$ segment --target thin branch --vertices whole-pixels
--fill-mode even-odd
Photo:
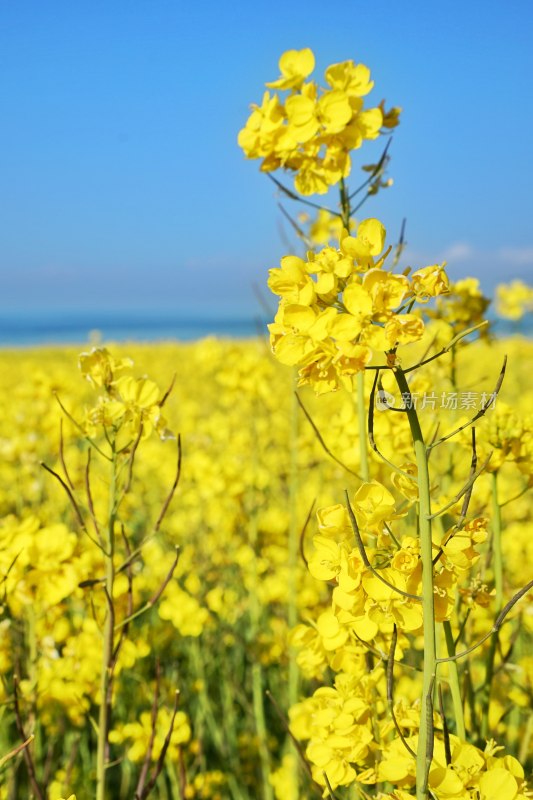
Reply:
[[[160,689],[161,672],[159,659],[156,659],[156,672],[155,687],[151,711],[150,725],[151,727],[149,740],[138,781],[135,793],[135,798],[140,798],[144,797],[144,791],[156,736],[158,708]]]
[[[444,544],[440,546],[438,551],[433,560],[433,565],[436,565],[443,553],[443,546],[446,546],[457,533],[463,528],[471,498],[476,472],[477,460],[475,427],[473,427],[471,432],[472,434],[472,454],[470,474],[469,479],[473,481],[465,494],[463,503],[459,519],[452,530],[451,534],[447,539]]]
[[[154,533],[158,532],[161,525],[171,503],[177,488],[180,478],[181,473],[182,455],[181,434],[178,434],[177,439],[177,467],[174,481],[170,491],[163,505],[160,513],[154,527]]]
[[[356,206],[351,209],[352,214],[354,215],[359,211],[372,195],[368,191],[367,193]]]
[[[307,568],[308,565],[308,560],[306,557],[304,547],[304,540],[305,534],[313,512],[316,502],[316,498],[314,498],[310,507],[305,521],[300,534],[299,542],[299,546],[300,554],[304,563]]]
[[[528,481],[528,483],[519,493],[505,501],[501,503],[500,504],[500,508],[502,508],[510,503],[511,503],[523,496],[526,492],[528,492],[531,487],[531,485]]]
[[[63,412],[67,417],[82,434],[84,439],[89,442],[94,449],[107,460],[110,461],[113,459],[103,451],[96,443],[91,437],[89,437],[83,427],[64,406],[57,393],[53,393],[59,405]]]
[[[392,143],[394,137],[390,136],[383,152],[378,162],[368,178],[356,189],[347,197],[350,201],[373,181],[373,180],[380,172],[386,160],[389,148]]]
[[[172,391],[174,387],[177,376],[175,372],[168,388],[159,403],[159,408],[162,408],[165,404]]]
[[[4,591],[4,600],[7,596],[7,581],[10,573],[24,549],[21,549],[13,558],[8,567],[1,580],[1,584],[5,584]]]
[[[473,485],[479,476],[483,473],[489,462],[492,456],[492,451],[487,458],[476,472],[474,472],[460,491],[453,499],[442,508],[428,516],[428,519],[433,519],[439,516],[452,507],[465,495],[469,492],[471,493]]]
[[[432,356],[425,359],[410,367],[403,370],[406,373],[417,369],[420,367],[425,365],[447,353],[462,339],[474,332],[489,325],[489,321],[487,319],[476,325],[464,330],[460,332],[440,351]]]
[[[133,576],[131,567],[131,563],[129,563],[126,569],[127,575],[127,618],[133,614]],[[116,664],[120,651],[128,632],[129,624],[127,624],[122,626],[118,640],[113,653],[113,666]],[[131,548],[125,531],[124,524],[121,524],[121,534],[128,557],[131,555]]]
[[[394,622],[390,648],[386,671],[387,681],[387,699],[390,713],[397,732],[404,746],[412,757],[416,759],[416,754],[406,740],[397,720],[394,709],[393,690],[393,683],[394,679],[393,672],[395,661],[395,651],[397,643],[397,627]]]
[[[45,800],[44,795],[37,781],[34,761],[30,749],[27,745],[29,737],[25,733],[20,710],[18,689],[19,679],[19,675],[15,673],[13,683],[14,707],[16,727],[23,742],[22,751],[26,766],[30,783],[32,787],[33,792],[38,800]]]
[[[386,653],[373,646],[368,642],[362,639],[353,631],[352,632],[355,638],[371,653],[377,656],[382,660],[385,665],[388,665],[389,661],[389,658]],[[398,665],[405,669],[417,672],[422,673],[422,669],[406,663],[401,662],[396,660],[394,665]]]
[[[349,473],[353,475],[361,481],[363,481],[363,479],[360,475],[345,464],[337,457],[333,454],[326,444],[319,430],[304,405],[297,392],[294,392],[299,405],[315,433],[319,442],[326,453],[338,464]]]
[[[102,545],[89,533],[80,510],[73,493],[67,483],[63,480],[59,474],[43,462],[39,464],[48,472],[56,478],[66,492],[75,513],[76,518],[82,530],[97,547],[102,550]]]
[[[342,214],[339,212],[328,208],[321,205],[305,199],[294,192],[288,189],[277,179],[269,173],[266,173],[268,178],[290,199],[301,203],[304,205],[320,210],[325,211],[335,216],[342,218]]]
[[[133,444],[131,451],[130,457],[128,461],[128,476],[123,491],[123,497],[130,492],[133,476],[133,471],[135,456],[142,437],[143,432],[144,428],[142,421],[139,426],[139,431],[137,436]]]
[[[385,579],[373,566],[368,559],[360,533],[357,521],[349,499],[348,491],[345,489],[346,500],[349,517],[361,558],[365,566],[384,584],[389,588],[403,596],[409,599],[420,601],[424,599],[420,596],[406,592],[400,589]]]
[[[452,762],[449,731],[445,713],[443,698],[442,686],[439,682],[438,688],[439,710],[440,715],[443,728],[443,736],[445,753],[446,765],[449,766]]]
[[[505,375],[507,360],[507,356],[505,356],[501,370],[494,390],[491,394],[488,403],[484,404],[478,412],[467,422],[460,426],[450,433],[439,439],[431,445],[432,448],[441,444],[459,433],[466,428],[474,424],[479,419],[484,416],[489,409],[495,402],[500,390]]]
[[[291,216],[286,210],[281,203],[277,203],[278,207],[283,215],[288,221],[291,226],[296,233],[298,237],[302,239],[306,245],[306,246],[310,247],[311,243],[303,230]],[[289,241],[287,238],[287,245]]]
[[[461,638],[464,631],[471,612],[471,608],[468,608],[466,612],[465,616],[461,624],[458,632],[456,637],[454,641],[454,648],[456,648]]]
[[[462,527],[466,518],[471,499],[473,488],[473,482],[471,486],[466,492],[457,525]],[[472,426],[471,433],[472,458],[471,463],[471,478],[475,475],[477,464],[476,435],[476,428]]]
[[[447,353],[463,338],[479,329],[485,327],[490,324],[486,319],[484,321],[463,331],[458,334],[442,349],[437,353],[432,356],[422,360],[411,366],[403,369],[403,373],[408,373],[417,369],[429,363]],[[394,365],[385,364],[380,365],[370,365],[365,367],[366,370],[378,370],[393,369]]]
[[[427,731],[426,754],[425,762],[426,766],[423,791],[427,793],[428,787],[429,774],[433,758],[434,746],[434,732],[433,709],[433,694],[435,679],[435,674],[433,674],[429,688],[426,697],[426,727]]]
[[[113,627],[117,630],[127,624],[155,606],[171,580],[179,560],[180,550],[179,546],[176,546],[175,558],[165,578],[153,596],[141,607],[139,609],[122,620]]]
[[[163,769],[165,757],[169,746],[174,728],[175,720],[178,709],[180,694],[180,690],[175,690],[174,703],[172,715],[168,730],[158,759],[152,771],[150,779],[144,790],[143,794],[140,796],[139,800],[144,800],[150,793],[154,787],[157,780]]]
[[[36,735],[31,734],[23,743],[17,746],[2,757],[0,759],[0,769],[10,760],[14,758],[25,748],[34,741]]]
[[[322,773],[327,787],[329,796],[331,800],[338,800],[338,799],[333,790],[327,775],[325,771]]]
[[[85,488],[86,492],[88,509],[101,548],[105,554],[105,548],[95,511],[92,495],[90,480],[90,469],[92,457],[91,456],[92,452],[91,448],[88,448],[86,469],[85,470]]]
[[[396,246],[394,255],[393,260],[393,266],[396,266],[398,264],[402,254],[405,247],[405,242],[406,218],[403,218],[401,226],[400,235],[398,242]]]
[[[70,477],[66,464],[64,456],[64,450],[63,427],[63,420],[64,419],[60,418],[60,430],[59,453],[60,460],[66,480],[72,490],[75,488],[73,483]]]
[[[379,458],[381,458],[391,469],[409,479],[414,483],[418,485],[418,481],[416,477],[406,472],[391,461],[378,449],[374,436],[374,410],[376,390],[379,378],[379,369],[375,375],[374,380],[369,399],[368,418],[368,436],[371,447]]]
[[[438,658],[435,663],[442,663],[450,661],[455,661],[468,655],[479,647],[493,635],[499,631],[503,624],[507,615],[518,601],[533,588],[533,579],[516,593],[504,607],[498,616],[493,626],[488,633],[483,636],[478,642],[465,650],[453,656]]]
[[[267,697],[270,701],[286,733],[290,738],[304,767],[312,782],[313,788],[321,794],[322,794],[322,788],[314,781],[311,768],[305,756],[302,746],[291,731],[290,726],[283,712],[270,690],[266,690],[265,693]]]

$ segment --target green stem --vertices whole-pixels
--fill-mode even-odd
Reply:
[[[35,737],[33,743],[33,758],[36,764],[40,764],[42,757],[42,749],[41,730],[39,722],[39,717],[36,712],[36,704],[38,689],[38,660],[35,606],[29,604],[27,612],[28,665],[27,663],[28,676],[31,687],[31,710],[26,731],[28,733],[33,733]]]
[[[457,354],[456,347],[454,344],[450,349],[451,356],[450,371],[450,378],[453,390],[457,391]]]
[[[364,384],[365,386],[365,371],[357,373],[357,399],[359,430],[360,462],[360,474],[366,483],[369,479],[369,469],[367,439],[367,427]],[[350,199],[344,178],[341,178],[340,185],[340,202],[342,213],[342,223],[348,234],[350,233],[350,224],[351,210]]]
[[[502,547],[501,537],[502,535],[502,525],[501,510],[498,495],[498,471],[492,472],[492,503],[493,525],[492,554],[496,596],[496,612],[499,613],[503,606],[503,570]]]
[[[264,702],[263,672],[259,660],[259,653],[257,648],[252,669],[252,695],[254,718],[258,744],[262,781],[262,792],[263,800],[274,800],[273,790],[270,782],[271,766],[270,755],[268,747],[268,733],[265,719]],[[256,587],[260,578],[257,567],[257,556],[252,563],[253,579],[250,589],[250,637],[252,642],[256,643],[260,627],[261,615],[261,605],[257,594]],[[258,530],[256,490],[257,462],[258,446],[253,446],[252,481],[250,509],[250,526],[249,530],[250,542],[255,555],[258,551]],[[254,445],[256,445],[256,431],[254,427],[253,432]]]
[[[289,629],[295,628],[298,620],[297,603],[297,567],[299,540],[297,525],[298,465],[298,402],[296,392],[293,390],[291,409],[289,503],[290,513],[288,551],[289,582],[288,591],[288,602],[287,617]],[[298,701],[298,669],[294,649],[291,648],[289,656],[289,682],[288,701],[290,707]],[[295,370],[294,377],[295,384],[297,380],[297,374]]]
[[[495,586],[495,615],[499,614],[503,606],[503,566],[501,540],[502,528],[501,509],[498,497],[498,472],[494,471],[491,476],[492,514],[492,562]],[[488,738],[490,730],[489,721],[489,715],[492,683],[494,676],[495,661],[499,638],[498,631],[491,638],[487,656],[485,678],[482,697],[482,710],[481,737],[484,739]]]
[[[416,800],[425,800],[427,793],[426,779],[432,747],[433,732],[430,728],[430,720],[427,708],[433,690],[436,667],[436,650],[432,542],[430,488],[427,451],[417,413],[412,402],[407,402],[407,414],[413,440],[418,473],[419,499],[418,503],[422,574],[424,654],[423,663],[423,689],[422,693],[419,738],[416,769]],[[410,394],[410,389],[402,369],[397,366],[394,371],[397,384],[401,394],[407,398]]]
[[[269,780],[271,772],[271,768],[270,755],[267,742],[268,738],[268,734],[264,710],[263,685],[263,678],[261,664],[257,660],[252,667],[252,681],[254,714],[259,746],[259,755],[260,759],[262,776],[263,800],[274,800],[273,790]]]
[[[365,482],[369,482],[369,465],[367,441],[367,425],[365,399],[365,371],[357,373],[357,406],[359,429],[360,463],[360,473]]]
[[[530,715],[527,722],[526,729],[520,744],[520,748],[518,756],[518,759],[521,764],[525,764],[530,754],[530,746],[531,740],[533,736],[533,715]]]
[[[112,612],[115,571],[114,566],[117,477],[117,471],[116,454],[113,449],[111,464],[111,476],[109,492],[109,507],[106,552],[106,613],[104,625],[100,690],[100,706],[99,713],[96,770],[96,800],[105,800],[106,794],[106,776],[109,726],[110,724],[112,672],[111,667],[113,657],[114,639],[114,616]]]
[[[341,217],[343,225],[349,235],[350,232],[350,219],[351,215],[350,200],[344,178],[341,178],[340,183],[340,191]]]
[[[452,661],[448,663],[448,678],[452,699],[457,735],[462,741],[466,741],[466,732],[464,719],[463,704],[460,686],[457,661]],[[455,643],[450,621],[444,620],[443,627],[445,636],[447,652],[447,656],[454,656],[456,653]]]
[[[291,409],[289,503],[290,513],[288,547],[288,563],[289,573],[287,619],[289,631],[296,626],[298,620],[297,593],[298,560],[299,540],[297,507],[298,487],[298,417],[299,411],[297,393],[293,390]],[[299,674],[295,650],[291,647],[289,651],[288,680],[288,708],[296,704],[298,700],[299,682]],[[296,795],[287,800],[297,800],[299,792],[299,772],[297,759],[294,759],[294,783]],[[294,370],[294,389],[296,389],[298,371]]]

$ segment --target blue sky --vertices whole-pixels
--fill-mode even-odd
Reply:
[[[403,106],[403,120],[394,137],[390,170],[395,186],[367,204],[365,215],[381,218],[395,240],[403,217],[407,217],[408,263],[418,267],[447,258],[451,276],[477,275],[489,291],[495,281],[533,274],[533,230],[531,211],[533,106],[531,102],[533,5],[527,0],[506,4],[492,0],[444,3],[340,0],[336,4],[307,0],[232,3],[166,0],[97,0],[74,2],[6,0],[0,4],[0,94],[3,110],[0,131],[0,308],[163,308],[246,313],[255,303],[252,284],[265,285],[267,272],[288,249],[280,234],[281,221],[272,185],[253,161],[246,161],[236,144],[236,134],[247,118],[249,103],[261,100],[264,82],[278,77],[278,56],[288,48],[312,47],[316,56],[318,78],[329,63],[351,58],[370,67],[376,85],[369,99]],[[374,160],[380,147],[355,154],[354,187],[360,164]]]

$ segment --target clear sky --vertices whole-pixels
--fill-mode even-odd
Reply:
[[[0,0],[0,95],[3,109],[0,130],[0,307],[147,307],[245,312],[254,302],[252,282],[265,286],[267,272],[286,251],[273,187],[254,161],[246,161],[235,143],[251,102],[261,100],[264,82],[278,77],[278,56],[288,48],[312,47],[320,79],[327,64],[351,58],[370,67],[376,85],[369,99],[403,106],[403,120],[394,137],[390,170],[395,186],[367,204],[365,215],[381,217],[395,241],[403,217],[407,217],[408,262],[417,268],[447,258],[451,276],[477,275],[488,290],[498,280],[533,274],[532,155],[533,3],[529,0],[448,0],[438,3],[427,0],[306,1],[122,0]],[[354,157],[356,182],[359,164],[376,159],[373,145]]]

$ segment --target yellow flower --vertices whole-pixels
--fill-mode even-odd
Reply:
[[[252,104],[252,112],[247,121],[245,127],[238,133],[238,143],[248,158],[255,158],[266,157],[271,155],[282,132],[282,128],[285,118],[285,111],[277,95],[271,96],[269,92],[265,92],[260,106]],[[270,164],[270,169],[276,169],[279,165],[279,160]]]
[[[396,511],[394,498],[390,492],[380,483],[376,480],[363,484],[356,493],[353,501],[353,505],[358,522],[360,527],[366,531],[380,533],[384,521],[390,521],[398,516]]]
[[[279,62],[281,77],[265,84],[271,88],[289,92],[283,104],[276,95],[265,94],[261,106],[252,106],[252,113],[238,136],[238,142],[247,158],[262,158],[261,170],[269,172],[280,168],[295,173],[294,186],[301,195],[325,194],[331,187],[350,174],[351,166],[350,151],[360,147],[364,140],[376,139],[380,134],[383,123],[383,113],[380,107],[365,109],[363,98],[373,87],[368,68],[349,61],[329,66],[326,75],[327,87],[320,87],[314,81],[306,80],[313,70],[315,62],[312,51],[307,48],[285,52]],[[394,115],[391,111],[391,125]]]
[[[138,762],[143,760],[149,745],[152,733],[152,716],[150,711],[142,711],[139,717],[139,721],[117,725],[115,729],[109,732],[109,740],[114,744],[125,742],[130,742],[127,752],[127,756],[131,761]],[[191,731],[187,716],[183,711],[177,711],[175,718],[168,751],[168,757],[174,759],[178,758],[181,746],[190,741]],[[170,729],[171,717],[172,712],[165,707],[161,707],[158,713],[156,723],[156,731],[153,743],[153,748],[151,756],[153,761],[157,760],[164,745],[166,735]]]
[[[298,95],[293,95],[286,100],[285,107],[288,123],[288,128],[286,134],[293,147],[309,141],[315,134],[318,130],[320,126],[315,98],[300,94]]]
[[[466,278],[449,284],[449,293],[438,299],[436,312],[428,312],[432,315],[450,322],[455,330],[460,330],[476,324],[483,320],[483,316],[490,303],[480,290],[478,280],[473,278]]]
[[[463,570],[468,570],[479,560],[479,554],[475,549],[475,545],[485,542],[487,538],[487,520],[479,518],[466,524],[462,530],[458,531],[452,530],[442,546],[442,549],[445,557],[456,569]]]
[[[325,134],[331,134],[340,133],[352,118],[352,109],[347,95],[341,91],[331,91],[323,94],[318,102],[317,113]]]
[[[312,50],[308,48],[300,50],[289,50],[283,53],[278,62],[279,68],[282,76],[276,80],[265,84],[269,87],[283,90],[290,89],[300,89],[306,77],[311,74],[315,66],[315,59]]]
[[[307,271],[305,261],[295,256],[288,255],[281,259],[281,267],[270,269],[268,285],[272,292],[284,298],[287,302],[307,306],[311,305],[315,299],[315,286]]]
[[[518,320],[527,313],[533,311],[533,287],[526,284],[520,280],[516,280],[508,284],[500,284],[496,289],[496,309],[499,316],[513,320]]]
[[[342,221],[340,216],[331,214],[324,209],[320,209],[317,214],[316,218],[311,222],[309,230],[309,239],[315,245],[323,245],[335,240],[339,240],[343,229]],[[351,225],[355,225],[352,220]]]
[[[418,341],[422,338],[424,331],[424,323],[422,319],[414,314],[397,314],[387,321],[384,331],[389,347],[393,347]]]
[[[123,376],[113,383],[113,399],[105,402],[105,408],[108,416],[114,423],[118,424],[133,437],[137,436],[142,423],[143,429],[143,438],[147,438],[154,429],[161,435],[166,435],[166,422],[161,413],[159,402],[161,398],[160,390],[154,382],[146,378],[136,379],[130,376]]]
[[[370,218],[363,221],[358,225],[356,237],[347,236],[342,239],[341,244],[341,249],[343,253],[353,258],[361,269],[366,270],[375,266],[374,261],[374,257],[382,253],[384,247],[386,231],[381,222],[375,218]]]
[[[448,278],[444,269],[445,264],[425,267],[414,272],[411,277],[412,290],[418,302],[427,302],[430,298],[449,292],[449,283]]]
[[[331,539],[318,535],[313,538],[313,542],[315,549],[308,565],[309,572],[316,578],[320,580],[330,580],[336,577],[340,571],[341,565],[341,555],[343,547]]]
[[[133,362],[129,358],[117,359],[113,358],[106,348],[95,348],[89,353],[82,353],[79,357],[79,366],[82,374],[92,383],[98,387],[108,388],[113,381],[116,373],[132,366]]]
[[[371,296],[374,313],[386,317],[395,309],[399,307],[409,291],[409,283],[407,278],[402,275],[394,275],[383,270],[374,268],[369,270],[365,275],[363,279],[363,287]]]
[[[370,70],[365,66],[361,64],[356,65],[352,60],[334,64],[327,68],[325,74],[326,80],[331,87],[336,90],[340,90],[353,97],[362,97],[366,95],[370,92],[374,85],[373,81],[370,80]]]
[[[316,273],[318,278],[316,288],[317,293],[321,295],[326,295],[331,292],[337,292],[338,278],[345,279],[351,275],[354,269],[353,260],[345,257],[335,247],[325,247],[317,254],[310,252],[308,256],[307,271]]]

